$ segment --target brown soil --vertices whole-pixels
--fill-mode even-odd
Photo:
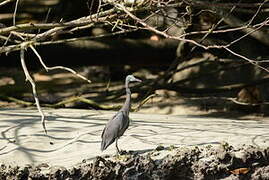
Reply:
[[[155,150],[145,154],[140,154],[136,152],[129,152],[124,155],[113,157],[96,157],[93,161],[87,162],[86,160],[77,166],[70,169],[67,169],[63,167],[51,167],[47,164],[41,164],[35,167],[30,166],[20,167],[7,167],[1,164],[0,173],[1,180],[10,179],[20,179],[45,180],[50,179],[54,180],[69,179],[129,179],[140,180],[153,179],[195,179],[200,180],[223,179],[242,180],[240,179],[262,180],[269,179],[269,148],[265,149],[251,146],[243,146],[239,148],[235,148],[227,144],[223,144],[217,147],[193,147],[169,148],[159,147]],[[169,151],[168,155],[158,159],[156,157],[165,151]]]

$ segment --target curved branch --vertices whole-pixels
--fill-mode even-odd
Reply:
[[[25,50],[23,45],[21,48],[20,55],[21,63],[24,73],[26,77],[26,81],[29,81],[32,87],[32,90],[34,98],[36,105],[37,108],[41,116],[41,120],[43,128],[46,134],[47,134],[47,132],[45,124],[45,116],[41,108],[37,94],[36,90],[36,86],[34,81],[30,75],[26,65],[25,63],[25,59],[24,54],[25,56]]]

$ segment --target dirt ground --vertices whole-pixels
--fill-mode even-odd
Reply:
[[[85,160],[77,166],[70,169],[67,169],[63,167],[51,167],[47,164],[44,163],[34,167],[29,165],[24,167],[7,167],[3,164],[1,165],[0,176],[1,180],[18,179],[46,180],[50,179],[54,180],[67,179],[129,179],[146,180],[157,179],[184,179],[207,180],[220,179],[243,180],[251,179],[252,180],[262,180],[269,179],[269,149],[262,149],[251,146],[243,146],[239,148],[235,148],[227,144],[223,144],[215,148],[211,146],[201,148],[196,147],[186,148],[188,147],[176,148],[171,147],[167,148],[160,146],[153,151],[142,155],[137,152],[129,152],[119,156],[96,157],[94,161],[88,162]],[[170,151],[169,154],[161,158],[157,157],[165,151]]]

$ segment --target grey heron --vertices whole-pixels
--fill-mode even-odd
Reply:
[[[136,78],[132,75],[128,75],[126,78],[125,82],[126,94],[126,99],[124,104],[120,110],[109,120],[104,129],[101,136],[102,138],[101,147],[101,151],[105,150],[109,145],[116,141],[116,145],[117,153],[120,153],[118,146],[118,140],[124,133],[128,127],[129,125],[129,113],[131,105],[131,92],[129,87],[129,83],[132,82],[140,82],[142,81]]]

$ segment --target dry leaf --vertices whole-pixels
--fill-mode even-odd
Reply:
[[[237,175],[241,174],[245,174],[249,172],[250,169],[248,168],[240,168],[230,171],[231,173]]]

